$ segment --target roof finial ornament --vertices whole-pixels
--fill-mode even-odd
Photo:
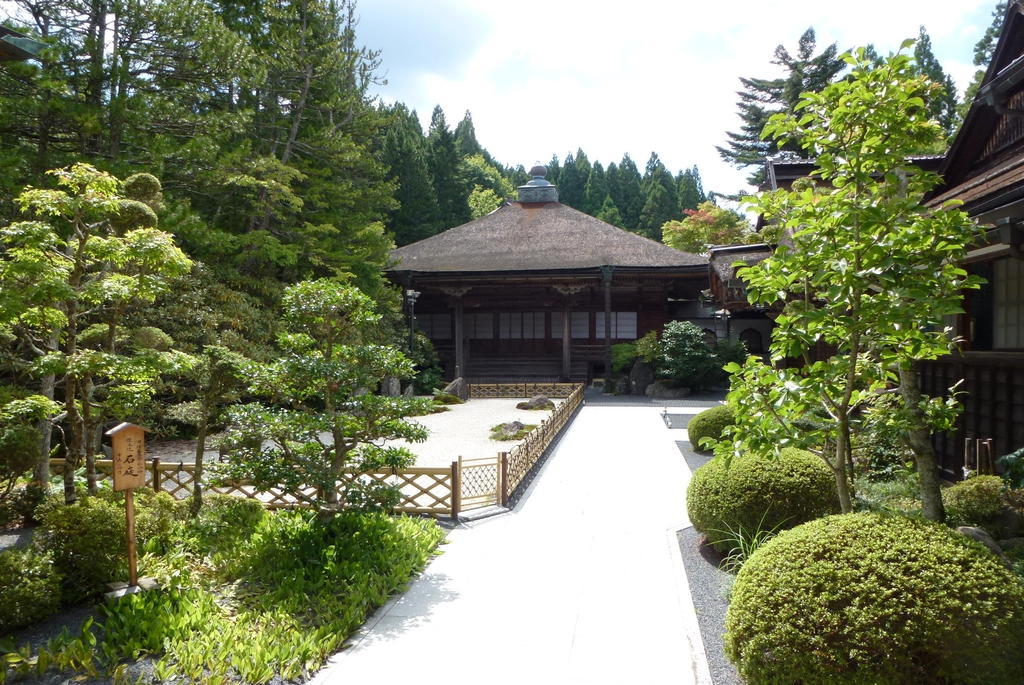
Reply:
[[[523,203],[535,204],[535,203],[558,202],[557,188],[545,179],[548,169],[539,162],[536,162],[529,172],[532,179],[525,184],[518,187],[519,201]]]

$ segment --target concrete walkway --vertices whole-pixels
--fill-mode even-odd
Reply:
[[[385,605],[312,681],[318,685],[368,682],[460,685],[473,683],[686,684],[711,682],[675,533],[687,525],[684,496],[690,473],[673,441],[685,438],[685,430],[667,430],[659,406],[592,403],[583,408],[514,512],[464,525],[450,533],[449,543],[408,591]],[[687,401],[668,410],[677,413],[695,413],[712,404]]]

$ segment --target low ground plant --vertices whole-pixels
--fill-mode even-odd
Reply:
[[[180,544],[168,552],[144,556],[141,569],[161,579],[162,589],[133,596],[103,607],[95,624],[88,620],[77,634],[66,633],[37,652],[13,651],[4,657],[11,673],[36,674],[55,669],[84,675],[132,673],[143,682],[265,683],[275,679],[298,680],[317,669],[389,594],[402,587],[427,562],[444,535],[434,521],[379,513],[344,512],[326,521],[307,511],[262,512],[243,500],[213,497],[197,518],[180,522]],[[134,668],[139,659],[149,663],[149,668]]]
[[[57,612],[61,601],[61,577],[49,555],[31,548],[0,550],[0,636],[45,618]]]
[[[490,439],[497,441],[511,441],[523,439],[533,430],[538,426],[535,424],[525,424],[519,429],[513,432],[507,432],[505,428],[506,424],[498,424],[490,428]]]

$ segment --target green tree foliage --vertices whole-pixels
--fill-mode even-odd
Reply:
[[[584,205],[585,187],[589,172],[590,164],[583,152],[579,150],[576,155],[584,155],[584,160],[583,164],[578,164],[575,157],[571,154],[567,155],[559,174],[558,181],[559,201],[564,204],[577,209],[581,209]],[[583,168],[587,170],[585,176],[582,172]]]
[[[689,169],[684,170],[676,177],[678,202],[680,211],[685,213],[686,210],[696,210],[699,205],[707,201],[708,197],[704,191],[698,167],[695,165]]]
[[[382,159],[389,169],[391,177],[398,185],[395,196],[398,205],[390,214],[389,226],[395,237],[396,244],[400,246],[415,242],[434,234],[439,227],[439,209],[430,172],[426,141],[415,111],[411,112],[400,102],[391,108],[381,150]]]
[[[775,138],[799,140],[806,154],[819,162],[812,178],[792,188],[763,194],[751,202],[774,226],[774,240],[788,236],[767,261],[741,270],[751,304],[781,307],[770,348],[772,367],[751,356],[743,367],[734,364],[729,402],[738,420],[729,439],[719,443],[715,451],[726,457],[746,451],[769,454],[787,446],[803,447],[819,454],[832,467],[844,513],[851,511],[850,440],[864,409],[870,407],[888,385],[898,383],[905,401],[899,419],[917,463],[925,515],[936,520],[943,516],[936,464],[929,438],[931,429],[950,426],[956,408],[955,399],[943,402],[922,397],[911,365],[949,352],[953,346],[942,317],[961,311],[962,290],[978,285],[958,264],[977,231],[972,221],[952,204],[927,209],[922,200],[939,179],[906,161],[909,155],[942,137],[941,127],[928,116],[927,99],[938,86],[919,74],[911,59],[900,52],[876,66],[860,51],[843,57],[852,69],[851,78],[830,85],[819,93],[807,92],[800,106],[802,119],[783,113],[772,118],[766,131]],[[832,351],[824,360],[812,356],[821,342]],[[786,358],[802,358],[803,366],[779,368]]]
[[[485,151],[476,138],[475,128],[472,119],[471,114],[467,109],[463,118],[456,127],[454,133],[456,150],[460,157],[466,157],[478,155],[483,156],[489,164],[491,161]]]
[[[621,213],[615,205],[610,196],[607,195],[600,209],[595,216],[599,219],[605,222],[622,228],[624,222]]]
[[[464,223],[470,219],[470,211],[467,199],[470,191],[460,173],[460,159],[453,134],[447,125],[444,113],[440,106],[436,106],[432,114],[428,137],[429,154],[428,158],[435,196],[440,212],[440,226],[442,230]]]
[[[836,45],[832,44],[815,55],[817,43],[814,28],[809,28],[800,36],[796,53],[792,54],[782,45],[777,46],[771,63],[783,68],[784,75],[773,79],[755,78],[740,78],[743,89],[739,91],[738,113],[742,122],[739,132],[727,132],[728,140],[725,146],[717,146],[718,152],[723,159],[740,169],[756,168],[749,178],[751,183],[757,185],[763,181],[763,163],[766,158],[784,150],[799,152],[799,146],[792,143],[782,143],[770,138],[762,139],[762,132],[770,117],[777,113],[793,112],[803,92],[819,91],[835,79],[845,66],[838,57]]]
[[[608,186],[605,171],[600,162],[595,162],[592,167],[584,189],[584,200],[582,211],[595,216],[601,209],[608,195]]]
[[[636,232],[654,240],[661,240],[661,226],[679,214],[676,192],[676,183],[656,154],[653,152],[647,164],[642,184],[644,200]]]
[[[393,490],[376,482],[347,481],[341,477],[346,469],[365,470],[409,466],[415,457],[405,448],[379,446],[382,440],[423,440],[427,433],[421,426],[405,421],[406,417],[428,413],[429,399],[379,396],[371,392],[386,376],[412,377],[413,365],[397,348],[372,343],[381,318],[368,297],[353,287],[326,280],[301,282],[288,288],[283,299],[284,313],[281,357],[257,371],[252,389],[274,400],[272,405],[248,404],[231,409],[232,424],[226,441],[232,447],[224,475],[252,481],[260,489],[281,488],[300,501],[314,506],[322,515],[330,516],[347,506],[388,508],[395,503]]]
[[[735,211],[719,207],[712,202],[707,201],[700,204],[697,209],[688,209],[684,211],[684,218],[680,221],[673,220],[665,223],[662,227],[662,239],[665,244],[682,251],[694,253],[707,253],[709,246],[757,242],[760,238],[752,230],[744,217]]]
[[[0,232],[0,242],[5,250],[0,266],[0,321],[35,354],[34,373],[60,377],[64,387],[63,405],[68,426],[67,457],[70,468],[65,469],[65,498],[68,503],[76,501],[73,471],[84,457],[89,460],[90,488],[95,490],[95,473],[91,466],[97,447],[96,431],[104,420],[136,414],[153,393],[160,374],[176,370],[186,361],[173,353],[123,339],[121,323],[127,309],[151,302],[177,278],[186,275],[193,264],[174,244],[172,236],[156,228],[156,217],[149,204],[122,196],[122,183],[115,177],[82,163],[50,172],[58,183],[58,189],[28,188],[18,198],[19,207],[30,219],[10,224]],[[152,202],[160,186],[155,178],[132,178],[123,186]]]
[[[931,39],[922,25],[914,49],[914,61],[920,73],[941,87],[933,92],[927,103],[929,114],[940,123],[947,138],[951,137],[955,132],[960,120],[956,86],[951,76],[945,72],[932,50]],[[940,153],[944,151],[945,146],[943,142],[938,149],[933,151]]]
[[[988,66],[993,56],[995,48],[1005,20],[1008,4],[1005,0],[997,2],[992,12],[992,20],[983,35],[974,46],[973,64],[981,68],[975,74],[971,84],[966,89],[964,98],[960,106],[960,118],[963,119],[967,113],[976,96]]]
[[[640,217],[645,200],[643,191],[641,187],[642,178],[636,165],[628,154],[624,155],[617,168],[618,183],[609,185],[609,192],[613,201],[622,215],[624,228],[633,231],[637,231],[640,223]]]

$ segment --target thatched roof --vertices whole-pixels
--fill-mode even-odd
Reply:
[[[439,272],[477,272],[574,270],[607,266],[643,268],[703,267],[709,262],[706,257],[678,251],[662,244],[626,231],[559,203],[527,204],[514,202],[478,219],[393,251],[392,256],[395,264],[390,271]]]
[[[723,283],[727,283],[736,277],[734,264],[741,262],[749,267],[756,264],[770,256],[772,251],[767,245],[751,245],[749,246],[732,246],[717,248],[712,248],[710,258],[711,267]]]

